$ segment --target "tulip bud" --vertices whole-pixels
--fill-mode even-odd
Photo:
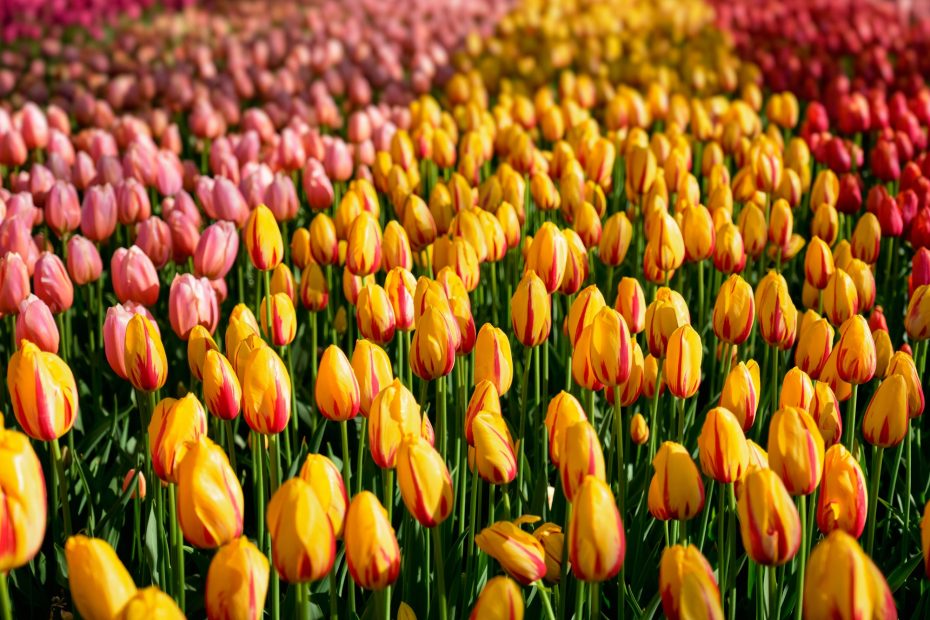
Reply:
[[[826,287],[823,292],[823,302],[824,312],[833,324],[837,326],[842,324],[848,319],[860,311],[860,302],[857,289],[853,280],[845,270],[837,268],[828,280]]]
[[[193,256],[194,270],[197,275],[211,279],[224,278],[229,272],[234,264],[238,253],[239,243],[238,233],[233,223],[224,221],[218,221],[205,228],[198,241]]]
[[[581,291],[572,303],[567,318],[568,335],[571,340],[573,348],[577,346],[577,342],[581,335],[582,330],[591,323],[600,310],[605,307],[606,303],[603,296],[596,285],[590,285]]]
[[[380,590],[389,586],[397,579],[400,569],[400,551],[393,528],[387,518],[387,512],[375,496],[366,490],[353,497],[346,516],[344,537],[345,541],[345,553],[351,577],[362,588],[373,590]]]
[[[850,240],[853,257],[857,258],[870,265],[874,265],[878,259],[881,247],[881,227],[877,215],[866,211],[857,223]]]
[[[65,267],[60,258],[48,252],[43,252],[35,264],[33,276],[33,288],[36,296],[47,304],[52,313],[57,314],[70,309],[73,303],[73,286]]]
[[[131,301],[147,306],[152,306],[157,302],[159,293],[159,280],[157,272],[152,262],[138,246],[133,246],[128,250],[120,248],[114,252],[111,261],[111,268],[114,291],[122,304]]]
[[[752,292],[752,288],[741,276],[734,274],[729,277],[720,288],[714,308],[713,319],[714,331],[718,338],[732,345],[740,345],[747,339],[751,332],[755,313],[755,303]]]
[[[299,473],[299,477],[310,485],[320,505],[325,512],[332,528],[333,533],[338,540],[342,538],[345,516],[348,506],[348,500],[342,476],[339,470],[332,461],[323,455],[309,453]]]
[[[240,537],[223,546],[217,551],[212,560],[207,575],[204,595],[207,617],[217,620],[260,620],[268,588],[269,564],[264,554],[245,537]]]
[[[451,477],[442,456],[426,441],[414,435],[402,441],[397,456],[397,476],[402,498],[407,509],[416,520],[425,527],[434,527],[440,524],[450,515],[453,508],[453,491]]]
[[[397,378],[379,391],[372,401],[368,416],[369,420],[368,432],[370,448],[373,460],[381,468],[394,468],[401,443],[406,436],[419,434],[421,421],[420,408],[413,395]]]
[[[561,448],[565,433],[568,428],[579,422],[588,420],[581,405],[576,398],[567,392],[562,391],[549,402],[544,423],[548,431],[550,459],[555,467],[560,467],[561,461],[560,455],[562,454]]]
[[[766,343],[784,350],[788,349],[794,344],[797,325],[797,311],[791,299],[786,282],[782,276],[770,271],[757,286],[755,296],[755,305],[758,310],[760,331]]]
[[[898,374],[891,374],[877,388],[870,401],[862,421],[862,430],[864,438],[872,445],[884,448],[898,446],[904,439],[908,430],[907,385],[903,376]]]
[[[569,528],[569,555],[573,572],[581,581],[596,582],[605,581],[614,577],[622,568],[626,547],[626,542],[623,523],[613,495],[608,485],[602,480],[594,476],[587,476],[575,494]]]
[[[68,579],[72,597],[75,607],[82,617],[92,620],[102,620],[116,617],[137,591],[132,578],[111,546],[105,540],[78,535],[69,537],[65,545],[65,556],[68,568]]]
[[[655,300],[647,307],[645,319],[645,331],[647,335],[650,353],[656,358],[664,358],[666,354],[666,348],[670,337],[681,325],[690,324],[690,314],[686,303],[681,295],[676,291],[664,287],[657,290]]]
[[[718,586],[711,566],[696,546],[674,545],[663,550],[659,568],[659,591],[662,602],[663,611],[669,620],[678,620],[694,617],[722,618],[723,614]]]
[[[416,289],[416,282],[409,270],[398,268],[392,268],[385,277],[384,288],[390,301],[395,320],[395,328],[404,331],[408,331],[414,326],[414,299],[413,295]]]
[[[648,505],[650,513],[656,518],[665,521],[672,519],[688,520],[700,513],[704,505],[704,486],[697,468],[686,449],[681,444],[665,441],[660,447],[653,461],[654,474],[650,483],[648,494]]]
[[[19,305],[18,313],[15,320],[15,342],[21,342],[27,340],[34,343],[43,351],[54,354],[58,354],[60,339],[60,335],[54,318],[51,311],[44,301],[35,295],[30,294]]]
[[[184,615],[171,597],[154,586],[138,590],[129,598],[119,614],[115,616],[116,620],[146,620],[155,618],[161,620],[184,620]]]
[[[0,551],[0,568],[5,574],[32,561],[42,544],[46,531],[47,514],[46,487],[42,467],[28,438],[19,432],[0,428],[0,490],[5,502],[4,527],[10,538]],[[70,560],[69,548],[66,543],[66,559]],[[74,596],[76,605],[80,596]]]
[[[705,260],[713,255],[715,244],[715,227],[709,211],[702,205],[694,205],[686,208],[682,213],[682,223],[681,227],[684,240],[686,260],[693,262]]]
[[[474,416],[471,426],[474,443],[474,468],[478,475],[491,484],[499,485],[509,483],[516,477],[517,471],[516,450],[509,430],[505,422],[499,413],[483,410]]]
[[[580,487],[588,476],[593,476],[605,481],[605,470],[603,453],[594,427],[586,420],[581,420],[565,428],[560,438],[561,444],[559,449],[562,456],[559,467],[563,489],[568,501],[572,502]]]
[[[698,333],[689,325],[682,325],[669,337],[663,369],[666,384],[673,395],[683,399],[688,398],[696,394],[700,386],[701,376],[702,345]]]
[[[809,243],[805,256],[804,267],[806,280],[814,287],[821,290],[825,288],[834,272],[834,258],[830,248],[819,236],[814,236]]]
[[[609,307],[604,307],[597,313],[591,324],[591,337],[589,353],[594,373],[600,383],[613,387],[624,383],[629,377],[632,364],[632,351],[629,332],[625,320],[617,311]]]
[[[271,210],[266,205],[259,205],[249,216],[243,231],[246,247],[253,266],[260,271],[271,271],[280,263],[283,257],[283,241],[280,230]]]
[[[346,266],[351,273],[362,276],[374,273],[380,268],[382,255],[382,235],[380,225],[373,215],[363,210],[353,221],[347,237]]]
[[[454,316],[447,315],[441,310],[430,306],[416,321],[416,327],[410,350],[410,363],[415,375],[427,381],[450,374],[455,363],[456,344],[454,339],[453,326],[458,329]]]
[[[825,534],[829,534],[838,528],[857,539],[861,535],[865,525],[868,500],[865,477],[855,457],[840,443],[830,447],[825,454],[823,479],[817,505],[816,514],[818,528]]]
[[[358,413],[360,406],[360,395],[359,386],[351,365],[344,352],[335,345],[330,345],[324,352],[320,361],[317,376],[315,380],[315,401],[321,414],[328,419],[336,421],[344,421],[354,418]]]
[[[770,468],[781,477],[789,493],[795,495],[807,495],[813,492],[819,484],[823,471],[824,441],[812,417],[803,409],[788,406],[777,410],[771,420],[769,430],[768,451]]]
[[[704,474],[718,482],[726,484],[743,477],[749,466],[749,449],[739,421],[733,413],[722,407],[716,407],[708,411],[698,439],[698,445],[701,468]]]
[[[498,620],[524,620],[524,601],[522,592],[518,584],[507,576],[498,576],[489,579],[481,591],[469,617],[469,620],[482,620],[486,618]]]
[[[71,369],[56,354],[44,352],[26,339],[10,359],[7,371],[7,386],[17,421],[29,437],[44,441],[52,441],[66,434],[73,425],[78,413],[78,392]]]
[[[177,468],[187,453],[188,447],[206,434],[206,415],[202,405],[191,392],[181,399],[165,398],[156,405],[147,429],[151,454],[152,468],[156,475],[166,482],[177,483]]]
[[[69,274],[74,283],[81,285],[96,281],[102,272],[102,263],[99,252],[94,244],[86,238],[76,234],[67,241],[67,266]],[[5,290],[5,283],[0,287],[0,291]],[[5,297],[6,293],[0,293],[0,299]],[[0,269],[0,279],[4,272]]]
[[[854,315],[843,323],[840,329],[840,338],[835,348],[836,352],[836,371],[841,379],[852,384],[863,384],[871,380],[875,373],[876,363],[876,353],[874,341],[865,319],[860,315]]]
[[[646,306],[642,287],[637,279],[624,276],[619,283],[614,307],[621,315],[626,323],[630,333],[635,335],[643,331],[645,324],[645,316]]]
[[[507,521],[499,521],[481,531],[475,538],[475,542],[480,549],[495,559],[508,574],[521,584],[528,585],[543,578],[546,574],[545,552],[541,543],[530,534],[525,532],[517,524]]]
[[[779,408],[790,407],[796,407],[804,410],[809,411],[814,392],[813,384],[810,377],[804,371],[797,367],[794,367],[786,373],[783,379],[780,393],[779,404]]]
[[[930,284],[918,286],[912,293],[909,301],[904,321],[905,328],[909,338],[914,341],[921,341],[930,338]]]
[[[633,228],[625,213],[619,212],[609,217],[604,224],[598,247],[598,256],[605,265],[616,267],[623,263],[632,240]]]
[[[176,470],[178,502],[177,511],[179,523],[185,539],[194,546],[201,548],[214,548],[225,544],[241,535],[243,526],[243,497],[241,487],[224,451],[205,436],[201,436],[195,443],[187,445],[187,455],[179,462]]]
[[[332,569],[336,552],[336,541],[330,521],[310,484],[298,477],[285,481],[271,497],[267,509],[268,526],[272,541],[272,558],[276,571],[288,583],[304,583],[322,579]]]
[[[251,429],[261,434],[277,434],[285,428],[291,416],[291,379],[285,365],[275,351],[266,345],[262,344],[241,358],[241,371],[237,372],[242,387],[242,408],[245,420]]]
[[[752,359],[748,364],[741,362],[731,370],[725,380],[720,399],[720,406],[729,410],[736,416],[740,423],[741,428],[745,431],[749,430],[754,422],[761,392],[761,384],[758,364]]]
[[[750,472],[741,482],[738,496],[737,509],[743,546],[748,556],[757,563],[768,566],[779,566],[791,560],[796,554],[800,546],[801,539],[800,516],[781,478],[773,470],[762,468]]]
[[[505,395],[511,386],[513,377],[513,363],[509,339],[502,330],[486,322],[478,332],[475,348],[474,365],[474,381],[476,385],[482,381],[487,380],[493,383],[499,395]]]
[[[825,318],[818,318],[801,328],[797,348],[795,352],[795,362],[800,369],[805,372],[813,379],[818,379],[833,349],[834,329]]]

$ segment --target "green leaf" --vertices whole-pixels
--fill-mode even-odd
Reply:
[[[887,580],[889,587],[894,594],[907,580],[915,569],[921,562],[923,558],[922,554],[917,554],[909,559],[904,563],[900,565],[889,575]]]
[[[148,517],[146,523],[144,538],[145,555],[151,574],[156,576],[157,572],[159,543],[158,542],[158,536],[157,519],[154,507],[154,503],[151,503]]]

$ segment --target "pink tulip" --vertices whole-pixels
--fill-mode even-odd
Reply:
[[[216,295],[218,304],[221,305],[225,302],[228,297],[228,288],[225,279],[219,278],[221,279],[210,280],[210,284]]]
[[[72,308],[74,295],[73,285],[64,264],[58,256],[49,252],[43,252],[36,263],[33,278],[33,288],[36,294],[48,307],[52,313],[57,314]]]
[[[172,242],[172,255],[173,259],[176,264],[183,264],[193,255],[200,238],[200,230],[196,223],[183,212],[179,210],[175,210],[168,216],[167,220],[168,226],[171,232]]]
[[[299,135],[292,129],[288,127],[282,130],[278,144],[277,154],[278,158],[278,162],[282,170],[289,172],[302,168],[307,158],[305,150]]]
[[[29,150],[47,147],[49,138],[49,127],[45,115],[38,106],[29,101],[22,109],[21,124],[21,131],[24,143]]]
[[[135,140],[127,149],[123,157],[122,162],[124,176],[134,178],[145,186],[154,185],[156,176],[156,158],[157,150],[149,142],[142,140]]]
[[[114,372],[123,379],[128,379],[124,361],[125,343],[125,337],[127,325],[134,315],[141,314],[145,316],[150,320],[156,331],[160,333],[158,325],[151,313],[143,306],[131,302],[110,307],[107,311],[103,327],[104,337],[104,348],[107,361]]]
[[[268,187],[274,179],[274,175],[266,164],[255,164],[250,162],[243,167],[244,176],[240,186],[240,190],[250,208],[250,210],[265,202],[265,196]]]
[[[79,190],[86,190],[93,182],[97,175],[97,171],[93,160],[89,154],[81,150],[76,156],[72,169],[72,181]]]
[[[0,164],[12,167],[17,167],[21,166],[26,162],[28,155],[28,150],[22,136],[19,131],[12,129],[0,135]]]
[[[96,176],[93,184],[102,185],[108,184],[114,187],[121,183],[124,177],[122,166],[119,159],[116,155],[102,155],[96,162]]]
[[[217,326],[219,315],[217,297],[209,279],[203,278],[197,278],[190,274],[184,274],[175,276],[170,288],[169,297],[169,319],[173,330],[183,340],[187,340],[194,327],[201,324],[206,329],[213,334]]]
[[[76,234],[68,240],[67,249],[67,269],[73,282],[80,286],[98,280],[102,272],[102,260],[95,244],[86,238]]]
[[[30,294],[19,305],[15,325],[15,339],[18,344],[24,339],[34,343],[43,351],[58,354],[60,335],[54,318],[51,311],[44,301],[38,297]]]
[[[236,143],[234,150],[234,154],[241,167],[249,163],[258,162],[261,149],[261,139],[258,133],[252,130],[246,130]]]
[[[145,306],[152,306],[157,302],[159,291],[159,281],[156,269],[151,260],[142,249],[134,245],[130,249],[120,248],[115,251],[111,260],[111,274],[114,292],[122,303],[132,301]]]
[[[348,123],[348,137],[350,141],[356,144],[369,140],[372,136],[372,127],[370,119],[366,112],[360,110],[352,113],[349,118]]]
[[[145,188],[139,181],[132,177],[128,177],[115,186],[115,196],[117,208],[117,216],[119,223],[129,226],[147,219],[151,214],[151,204]]]
[[[67,135],[56,129],[52,129],[50,132],[49,142],[47,148],[49,162],[51,159],[52,155],[57,155],[65,165],[69,168],[74,164],[76,154],[71,140]]]
[[[170,228],[166,222],[157,216],[152,216],[136,225],[136,235],[135,245],[139,247],[151,261],[156,269],[162,269],[172,257],[173,249],[173,241]]]
[[[90,187],[85,194],[81,210],[81,230],[84,236],[92,241],[99,242],[104,241],[112,235],[116,227],[117,219],[116,199],[112,186],[108,185]]]
[[[194,269],[196,274],[211,279],[217,279],[224,278],[234,264],[237,256],[239,244],[239,236],[235,227],[231,222],[224,222],[220,221],[210,225],[203,231],[194,253]]]
[[[13,314],[17,312],[19,304],[30,294],[29,274],[25,262],[19,254],[8,252],[0,260],[0,314]]]
[[[292,220],[296,217],[299,206],[296,191],[291,178],[279,172],[270,185],[266,189],[264,197],[264,202],[272,212],[278,222],[282,222]]]
[[[242,227],[248,218],[250,212],[245,200],[236,185],[228,179],[223,177],[214,178],[212,197],[212,206],[214,213],[207,212],[214,219],[234,222],[238,229]]]
[[[6,219],[0,225],[0,253],[10,252],[19,255],[27,266],[28,273],[31,275],[38,256],[38,251],[32,237],[29,216],[13,214],[8,211]]]
[[[274,126],[269,117],[261,108],[250,108],[244,114],[242,120],[242,128],[246,131],[253,131],[258,134],[262,142],[267,143],[271,141],[275,133]]]
[[[162,201],[162,217],[167,220],[171,215],[172,212],[177,211],[182,213],[193,223],[200,229],[203,223],[203,218],[192,197],[187,192],[182,190],[172,197],[166,198]]]
[[[328,177],[336,181],[346,181],[351,178],[353,171],[353,163],[351,154],[347,145],[340,139],[333,139],[326,148],[323,164]]]
[[[174,153],[162,150],[158,152],[156,163],[156,186],[160,194],[167,196],[173,196],[182,189],[182,169],[180,161]]]
[[[49,191],[53,185],[56,179],[50,170],[42,164],[35,163],[30,167],[29,180],[27,191],[31,193],[36,203],[40,206],[44,206]]]
[[[334,198],[334,190],[330,179],[328,178],[322,165],[318,160],[310,159],[303,171],[302,179],[304,190],[310,206],[314,210],[322,210],[327,209],[332,205]]]
[[[74,186],[67,182],[58,180],[54,183],[48,193],[44,208],[46,222],[51,230],[59,237],[76,230],[80,224],[81,212],[77,191]]]

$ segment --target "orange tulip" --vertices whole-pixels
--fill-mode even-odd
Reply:
[[[469,616],[469,620],[523,620],[525,607],[523,595],[519,585],[508,577],[502,575],[489,579],[483,588]]]
[[[499,521],[481,531],[475,538],[475,542],[480,549],[495,559],[508,574],[521,584],[528,585],[543,578],[546,574],[545,552],[541,543],[530,534],[524,531],[517,524],[507,521]]]
[[[698,439],[698,445],[701,468],[704,474],[718,482],[726,484],[743,477],[749,466],[749,449],[739,421],[732,412],[722,407],[716,407],[708,411]]]
[[[372,402],[369,413],[368,437],[372,458],[379,467],[391,469],[396,466],[397,453],[405,437],[419,434],[422,420],[419,406],[411,392],[398,379],[394,379],[390,384],[381,389]]]
[[[907,387],[908,418],[913,418],[921,416],[925,406],[925,399],[921,380],[912,356],[904,351],[897,351],[890,359],[885,374],[886,378],[894,374],[901,375],[905,380]]]
[[[681,444],[665,441],[660,447],[653,461],[654,473],[648,491],[648,504],[650,513],[656,518],[662,520],[688,520],[700,513],[704,505],[704,486],[697,468],[686,449]]]
[[[747,431],[751,428],[754,422],[759,402],[759,396],[761,392],[761,383],[758,364],[752,359],[748,364],[741,362],[732,369],[725,380],[720,399],[720,406],[729,410],[737,417],[743,430]]]
[[[803,323],[799,333],[798,345],[794,355],[795,362],[799,368],[805,372],[813,379],[818,379],[833,349],[834,329],[826,319],[818,318],[808,323]]]
[[[784,350],[789,349],[794,344],[797,324],[797,311],[791,299],[785,279],[781,275],[770,271],[757,286],[755,294],[755,304],[757,309],[761,334],[766,343]]]
[[[682,325],[669,337],[663,369],[666,384],[673,395],[683,399],[688,398],[696,394],[700,386],[701,375],[702,345],[698,333],[689,325]]]
[[[207,354],[210,350],[218,350],[218,347],[209,331],[203,326],[198,324],[192,330],[189,337],[187,345],[187,351],[188,361],[191,372],[197,380],[202,381],[204,364]]]
[[[213,548],[223,545],[241,535],[243,526],[243,497],[241,487],[224,451],[205,436],[201,436],[196,442],[187,446],[187,453],[176,469],[178,502],[177,507],[178,520],[185,539],[198,548]]]
[[[580,487],[587,476],[593,476],[605,481],[605,470],[603,453],[594,427],[586,420],[582,420],[564,429],[559,450],[562,456],[559,467],[563,490],[569,502],[572,502]]]
[[[724,283],[719,290],[713,313],[713,326],[715,335],[724,342],[734,345],[739,345],[746,341],[751,332],[755,316],[755,304],[752,288],[740,275],[733,274]]]
[[[269,346],[262,345],[249,353],[243,364],[243,372],[238,373],[241,379],[243,415],[250,428],[261,434],[277,434],[285,428],[291,416],[291,379],[282,360]]]
[[[345,553],[349,572],[354,581],[363,588],[374,590],[384,589],[396,581],[400,570],[400,551],[393,528],[387,518],[387,512],[375,496],[366,490],[353,497],[346,516],[344,537],[345,541]]]
[[[885,379],[874,392],[862,420],[862,428],[863,436],[870,444],[883,448],[898,446],[904,439],[908,431],[907,385],[903,376],[898,374],[892,374]]]
[[[363,276],[375,273],[381,267],[382,253],[382,234],[380,225],[375,217],[366,211],[362,211],[355,217],[348,232],[346,254],[346,267],[349,272],[356,275]]]
[[[917,287],[913,292],[910,297],[905,316],[904,325],[909,338],[913,341],[922,341],[930,338],[930,284],[926,284]]]
[[[803,409],[788,406],[778,409],[772,417],[769,428],[768,451],[770,468],[782,478],[789,493],[793,495],[807,495],[813,492],[819,484],[823,471],[824,441],[812,417]]]
[[[142,314],[136,314],[130,320],[126,327],[124,362],[128,377],[133,386],[140,391],[152,392],[159,389],[164,385],[167,378],[167,361],[163,345],[159,333],[151,321]]]
[[[567,319],[567,332],[573,347],[577,347],[577,342],[581,335],[582,330],[591,323],[600,310],[606,306],[605,299],[596,285],[590,285],[578,293],[571,305]]]
[[[288,345],[295,339],[297,326],[296,313],[290,297],[283,293],[278,293],[271,296],[271,309],[268,311],[268,296],[263,297],[260,308],[260,315],[262,332],[272,345],[279,347]],[[271,323],[269,328],[268,318],[270,314]]]
[[[842,324],[840,331],[840,339],[836,346],[836,372],[842,380],[855,385],[866,383],[872,379],[875,373],[876,363],[876,353],[874,341],[866,320],[860,315],[855,315]]]
[[[330,345],[324,352],[321,358],[316,379],[314,392],[316,405],[321,414],[328,419],[335,421],[345,421],[356,417],[360,408],[360,393],[359,384],[352,367],[344,352],[337,345]]]
[[[287,480],[272,495],[267,508],[267,522],[271,539],[272,559],[275,569],[284,580],[290,583],[304,583],[322,579],[332,569],[336,552],[336,541],[330,520],[310,484],[298,477]]]
[[[604,223],[598,247],[598,256],[605,265],[616,267],[623,263],[627,254],[632,239],[633,227],[625,213],[619,212],[610,216]]]
[[[816,509],[817,525],[823,534],[828,534],[834,530],[839,529],[858,539],[865,526],[868,503],[868,497],[865,477],[855,457],[840,443],[829,447],[825,455],[823,479]]]
[[[233,420],[239,415],[242,396],[242,390],[235,371],[227,358],[215,350],[209,350],[206,355],[205,361],[203,365],[203,394],[206,405],[211,414],[223,420]]]
[[[242,233],[245,238],[246,247],[253,266],[260,271],[271,271],[283,260],[283,241],[280,230],[271,210],[266,205],[260,205],[250,213]]]
[[[723,619],[719,590],[713,570],[708,562],[695,545],[686,546],[674,545],[665,549],[662,554],[659,567],[659,591],[662,602],[663,611],[669,620],[678,620],[686,618],[693,618]]]
[[[402,499],[410,514],[425,527],[434,527],[444,521],[451,514],[453,507],[453,490],[451,476],[441,454],[427,441],[413,434],[402,441],[397,454],[397,476]]]
[[[509,483],[516,477],[517,471],[516,450],[510,433],[505,422],[500,414],[482,410],[472,419],[472,431],[474,439],[474,468],[478,475],[491,484],[499,485]]]
[[[263,614],[265,600],[268,588],[269,564],[264,554],[245,537],[239,537],[219,549],[211,562],[207,575],[204,596],[207,616],[211,619],[220,620],[260,620]]]
[[[320,454],[308,454],[298,476],[311,486],[316,497],[327,516],[334,535],[337,539],[341,539],[343,534],[345,515],[348,508],[348,499],[343,479],[340,471],[330,459]]]
[[[147,430],[149,438],[153,471],[158,477],[167,482],[177,483],[177,468],[187,453],[188,447],[207,432],[206,415],[202,405],[192,393],[188,394],[180,400],[169,398],[164,399],[156,405]]]
[[[824,312],[833,324],[838,326],[860,311],[860,302],[855,284],[849,274],[841,268],[837,268],[830,277],[823,292],[823,304]]]
[[[591,333],[589,347],[589,353],[593,371],[598,381],[605,385],[613,387],[623,384],[629,377],[632,364],[632,350],[629,331],[625,321],[618,311],[606,306],[597,313],[591,324]]]
[[[684,299],[678,292],[663,286],[657,290],[654,301],[647,308],[645,318],[645,330],[650,354],[656,358],[664,358],[666,354],[666,347],[671,334],[681,326],[691,322],[690,314],[687,304]]]
[[[419,377],[427,381],[441,377],[450,373],[454,367],[457,344],[461,344],[461,332],[450,308],[447,315],[444,311],[431,306],[423,312],[416,322],[416,327],[410,350],[410,363],[414,373]],[[457,332],[459,339],[459,343],[454,339]]]
[[[637,334],[643,331],[645,324],[645,317],[646,307],[643,290],[638,280],[634,278],[625,277],[618,283],[617,295],[614,307],[624,319],[631,334]]]
[[[538,346],[548,338],[551,326],[551,311],[550,306],[551,300],[544,283],[533,270],[529,269],[524,274],[511,300],[511,310],[512,326],[518,340],[526,347]]]
[[[41,465],[28,438],[17,431],[3,429],[0,423],[0,494],[4,499],[3,526],[8,535],[0,549],[0,570],[5,574],[30,562],[39,550],[46,534],[47,510],[46,485]],[[70,556],[66,543],[66,557]]]
[[[626,542],[623,523],[615,499],[606,482],[594,476],[587,476],[575,494],[569,528],[569,556],[573,573],[582,581],[595,582],[605,581],[616,576],[622,567],[626,549]]]
[[[766,566],[779,566],[791,560],[799,550],[801,539],[800,516],[781,478],[773,470],[762,468],[750,472],[741,482],[738,494],[737,510],[743,546],[747,554],[753,561]]]
[[[72,372],[66,363],[55,354],[42,351],[33,343],[23,340],[19,349],[11,356],[7,369],[7,386],[16,419],[23,431],[32,438],[43,441],[57,440],[71,429],[78,414],[78,392]]]
[[[811,402],[814,394],[814,387],[810,377],[800,368],[794,367],[785,374],[781,388],[779,402],[779,407],[797,407],[809,412]]]

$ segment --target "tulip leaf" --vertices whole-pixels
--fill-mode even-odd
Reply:
[[[152,575],[157,574],[158,554],[159,547],[158,538],[157,517],[155,511],[154,502],[151,505],[148,516],[146,520],[144,539],[145,554],[149,569]]]
[[[922,554],[918,553],[899,566],[888,575],[887,582],[892,592],[896,592],[905,583],[912,573],[921,562],[923,558]]]

